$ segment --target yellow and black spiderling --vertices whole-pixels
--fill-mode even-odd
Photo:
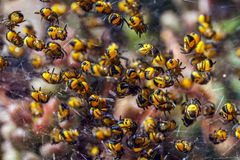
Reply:
[[[43,103],[47,103],[49,100],[51,96],[51,93],[46,93],[40,90],[42,89],[40,87],[39,90],[36,90],[32,85],[32,90],[31,95],[32,99],[36,101],[37,102]]]
[[[115,60],[113,59],[118,58],[119,54],[119,46],[115,43],[111,43],[107,48],[105,53],[104,54],[106,58],[110,60]]]
[[[45,42],[43,40],[35,39],[33,42],[33,49],[36,51],[43,51],[41,50],[45,49]]]
[[[20,35],[19,36],[20,32],[16,32],[12,30],[9,30],[6,34],[6,38],[9,42],[18,47],[22,47],[23,45],[23,39]]]
[[[160,89],[158,89],[154,90],[150,95],[149,98],[149,102],[154,106],[156,110],[158,110],[166,112],[166,111],[169,112],[175,108],[175,105],[173,101],[169,98],[168,93],[166,93]]]
[[[157,129],[158,120],[154,119],[156,118],[151,117],[147,117],[143,122],[143,125],[144,131],[148,133],[153,132]]]
[[[79,131],[76,129],[66,129],[54,128],[51,132],[51,140],[53,144],[59,143],[62,142],[67,142],[68,144],[72,144],[76,143],[76,142],[78,139],[80,135]]]
[[[116,93],[119,98],[125,97],[125,96],[129,95],[131,91],[129,83],[125,81],[122,81],[118,83],[116,89]]]
[[[94,4],[95,6],[96,13],[97,12],[103,14],[110,14],[112,11],[112,4],[109,2],[102,1],[98,1]]]
[[[225,104],[224,104],[221,109],[220,108],[219,114],[225,121],[230,122],[236,122],[236,118],[239,113],[238,114],[238,110],[235,105],[235,104],[229,102]]]
[[[185,140],[177,140],[175,143],[175,147],[177,151],[184,153],[190,153],[188,152],[192,151],[193,147],[193,143],[190,142]]]
[[[129,134],[134,134],[136,132],[137,126],[136,121],[135,123],[132,119],[128,118],[122,118],[124,119],[120,119],[117,124],[122,130],[123,130],[124,134],[131,133]]]
[[[165,121],[161,120],[160,122],[159,120],[158,126],[158,130],[161,132],[170,132],[176,129],[177,127],[176,121],[172,120]]]
[[[127,81],[133,81],[138,79],[139,78],[138,75],[137,71],[133,68],[128,68],[130,69],[127,69],[125,73],[125,77]]]
[[[91,107],[95,107],[103,109],[101,108],[107,108],[109,106],[110,102],[111,102],[115,101],[113,99],[100,97],[99,95],[93,94],[89,96],[88,101],[88,102]]]
[[[68,120],[70,116],[70,110],[69,106],[63,103],[62,103],[58,106],[58,110],[57,114],[59,122],[61,122],[65,120]]]
[[[179,76],[184,77],[182,73],[182,71],[187,67],[182,67],[182,62],[178,59],[171,58],[167,60],[165,65],[167,69],[167,71],[172,77],[178,81],[178,78]]]
[[[65,51],[61,46],[61,45],[56,42],[48,42],[46,45],[46,47],[45,52],[44,50],[46,56],[53,60],[58,59],[62,59],[66,53]]]
[[[148,136],[149,136],[150,141],[154,143],[160,143],[164,141],[165,139],[165,137],[163,133],[161,132],[150,132]]]
[[[183,52],[181,53],[187,54],[191,53],[192,50],[195,49],[195,48],[200,41],[201,39],[201,37],[196,33],[193,32],[187,35],[185,35],[183,41],[184,39],[184,44],[182,50]]]
[[[121,28],[122,28],[123,25],[125,20],[123,19],[125,18],[121,17],[123,16],[118,13],[111,13],[108,17],[108,22],[114,26]]]
[[[24,18],[24,16],[21,11],[13,11],[13,12],[9,14],[7,19],[3,19],[1,22],[1,24],[5,25],[9,30],[13,30],[15,28],[13,27],[19,26],[19,24],[25,21]]]
[[[115,158],[120,159],[122,156],[124,152],[124,149],[122,144],[120,144],[122,143],[117,141],[111,140],[109,141],[105,144],[108,150],[113,154]]]
[[[133,152],[138,153],[145,149],[146,148],[147,148],[150,142],[148,137],[146,136],[136,135],[136,134],[132,136],[127,140],[127,145]]]
[[[217,62],[214,62],[210,59],[205,59],[201,61],[196,64],[196,69],[201,72],[208,72],[212,71],[213,65]]]
[[[215,104],[211,102],[209,102],[205,104],[204,105],[202,108],[202,112],[203,116],[206,116],[204,117],[210,118],[214,116],[212,115],[214,115],[216,111],[215,106]]]
[[[142,34],[146,32],[148,28],[146,24],[144,24],[143,19],[143,18],[137,15],[133,15],[135,16],[131,16],[127,22],[128,26],[131,28],[129,29],[133,29],[137,34],[137,36],[138,34],[140,38]]]
[[[109,76],[112,77],[117,78],[121,77],[121,76],[123,73],[123,66],[121,65],[116,65],[112,64],[114,65],[110,65],[108,72]]]
[[[153,83],[156,87],[160,88],[164,88],[169,87],[173,85],[174,85],[174,81],[173,77],[169,74],[165,74],[161,76],[157,76],[153,78]]]
[[[26,35],[24,38],[24,45],[25,45],[31,49],[33,48],[33,44],[36,39],[37,39],[36,36],[32,35]]]
[[[89,12],[93,7],[94,2],[95,2],[97,1],[89,0],[76,0],[77,5],[83,10],[86,12]]]
[[[203,72],[193,71],[191,74],[191,78],[193,82],[198,84],[203,85],[209,83],[211,79],[211,74],[208,72]]]
[[[66,130],[64,129],[60,131],[60,135],[63,137],[64,141],[71,144],[75,143],[80,135],[79,131],[76,129],[70,129]]]
[[[52,24],[57,24],[55,23],[59,24],[58,16],[56,12],[54,12],[51,8],[45,7],[43,8],[41,8],[40,11],[33,12],[36,14],[40,14],[42,18],[43,19],[44,19]]]
[[[54,144],[61,143],[59,142],[63,141],[63,139],[60,133],[60,129],[59,128],[55,128],[51,131],[50,135],[51,139],[51,143]]]
[[[86,45],[81,39],[75,38],[71,40],[70,43],[69,43],[73,50],[77,52],[78,51],[85,51],[86,49]]]
[[[149,67],[145,69],[144,72],[144,78],[147,80],[151,80],[157,76],[157,75],[165,73],[164,72],[164,70],[160,67]]]
[[[88,102],[91,107],[95,107],[99,106],[101,102],[101,98],[97,95],[94,94],[89,97]]]
[[[103,119],[104,115],[105,114],[107,113],[98,108],[92,107],[90,109],[90,115],[95,119],[99,120]]]
[[[48,36],[53,40],[59,40],[64,41],[67,37],[67,26],[66,24],[63,28],[58,26],[50,26],[47,31],[48,32]]]
[[[59,84],[60,83],[62,79],[60,78],[62,78],[61,71],[59,74],[55,73],[54,72],[55,69],[53,68],[51,72],[49,70],[42,72],[41,77],[42,75],[42,77],[47,83],[54,84]]]
[[[219,128],[218,130],[214,130],[214,132],[213,133],[209,135],[209,140],[214,144],[218,144],[223,142],[228,138],[228,134],[226,130]]]
[[[152,91],[151,90],[147,88],[143,88],[138,94],[136,100],[138,107],[143,109],[147,109],[151,104],[149,101],[149,96]]]
[[[93,76],[99,77],[103,75],[104,73],[103,69],[100,65],[95,63],[91,63],[90,61],[84,61],[81,63],[81,67],[82,71]]]
[[[66,83],[68,88],[82,95],[83,96],[89,93],[89,86],[87,82],[83,81],[80,79],[74,78],[70,78],[72,79],[69,79],[67,83]]]
[[[194,120],[195,122],[198,116],[199,118],[201,111],[201,104],[199,100],[197,99],[192,99],[187,101],[182,104],[183,108],[183,113],[184,115],[182,120],[184,125],[188,127],[189,126],[194,123]]]
[[[78,78],[76,79],[81,78],[83,80],[85,80],[84,75],[80,75],[80,74],[77,70],[73,69],[74,70],[67,70],[63,71],[61,75],[62,75],[61,79],[62,77],[63,81],[67,82],[69,80],[73,78]]]
[[[152,60],[152,62],[151,62],[153,67],[164,67],[166,63],[167,58],[161,53],[158,53],[157,56],[156,54]]]
[[[43,51],[41,50],[45,49],[45,42],[42,40],[36,39],[38,38],[34,35],[29,34],[25,36],[24,39],[24,43],[28,48],[33,49],[36,51]]]
[[[82,62],[86,60],[86,57],[83,52],[79,51],[72,51],[71,54],[72,59],[76,62]]]
[[[143,43],[145,44],[139,44],[139,48],[138,48],[137,52],[140,53],[140,54],[145,56],[146,55],[154,55],[156,51],[154,51],[154,46],[152,44],[148,43]]]

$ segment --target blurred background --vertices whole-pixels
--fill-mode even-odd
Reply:
[[[142,7],[143,17],[145,22],[148,26],[148,31],[140,37],[125,24],[121,30],[114,30],[103,20],[107,17],[90,15],[86,17],[79,18],[79,15],[72,13],[70,8],[71,0],[54,0],[50,3],[43,3],[38,0],[0,0],[0,15],[1,19],[16,10],[22,11],[27,21],[23,23],[31,23],[34,27],[39,38],[46,39],[46,32],[48,25],[39,15],[34,14],[35,11],[39,11],[42,7],[51,6],[56,3],[63,4],[66,11],[60,18],[60,25],[67,24],[68,34],[67,40],[60,43],[69,54],[70,49],[67,43],[76,36],[85,39],[92,37],[99,39],[105,43],[115,42],[119,44],[124,56],[129,58],[130,60],[135,59],[139,55],[136,51],[139,43],[150,43],[162,50],[173,51],[174,57],[180,59],[187,68],[183,72],[184,76],[189,77],[193,67],[188,64],[189,58],[180,52],[180,46],[183,42],[183,36],[192,32],[197,31],[197,19],[200,14],[208,14],[212,16],[212,21],[214,29],[221,32],[225,37],[217,49],[217,52],[213,59],[218,63],[214,66],[213,79],[206,85],[202,85],[194,84],[189,90],[173,89],[175,93],[180,95],[184,93],[194,97],[200,98],[204,101],[212,101],[216,106],[216,114],[224,103],[229,102],[235,103],[238,108],[240,104],[240,94],[239,90],[240,86],[240,9],[240,0],[139,0]],[[24,48],[23,54],[18,57],[11,55],[8,48],[9,43],[5,40],[6,28],[1,24],[0,29],[1,36],[5,44],[0,55],[15,57],[10,60],[9,67],[0,73],[0,158],[4,160],[24,160],[57,159],[84,159],[76,155],[67,144],[50,145],[49,131],[54,125],[54,118],[57,107],[60,102],[55,98],[51,98],[47,104],[44,104],[44,112],[43,116],[34,120],[29,110],[30,96],[29,97],[32,84],[36,88],[42,87],[43,90],[54,91],[58,90],[59,86],[53,86],[46,83],[35,75],[43,71],[43,68],[36,69],[31,66],[31,60],[33,55],[37,55],[43,58],[43,54]],[[225,124],[221,121],[219,115],[215,114],[213,118],[206,118],[200,117],[197,122],[190,127],[186,127],[182,125],[180,108],[177,108],[167,116],[174,119],[177,123],[178,127],[166,141],[163,145],[165,154],[169,155],[164,158],[169,159],[240,159],[239,154],[240,145],[239,140],[233,136],[233,124],[229,123]],[[148,116],[153,116],[162,118],[165,115],[152,109],[142,110],[137,107],[134,96],[128,96],[121,99],[117,99],[114,108],[114,117],[120,117],[118,116],[132,118],[139,124]],[[187,154],[176,153],[173,142],[177,139],[186,139],[190,141],[196,141],[196,145],[191,153]],[[208,139],[208,134],[221,127],[225,129],[229,132],[229,137],[225,142],[217,145],[210,143]],[[76,62],[69,55],[62,60],[56,61],[52,64],[46,63],[45,68],[55,68],[59,70],[62,66],[66,67],[71,66],[77,66]],[[103,83],[103,94],[113,86]],[[131,155],[127,155],[122,159],[135,159]],[[112,159],[110,156],[104,155],[105,159]],[[21,25],[17,30],[23,30]],[[117,0],[110,2],[117,4]]]

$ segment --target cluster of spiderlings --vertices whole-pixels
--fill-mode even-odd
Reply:
[[[214,30],[211,23],[211,19],[210,16],[206,15],[200,15],[198,19],[198,23],[199,23],[198,29],[200,34],[193,32],[189,34],[184,36],[184,42],[182,50],[183,55],[184,54],[192,54],[192,57],[190,61],[190,64],[195,67],[196,71],[193,71],[191,75],[192,80],[196,83],[201,84],[206,84],[210,81],[211,77],[211,73],[213,66],[216,62],[214,62],[211,58],[215,57],[217,53],[217,51],[216,47],[222,39],[223,37],[224,36]]]
[[[84,0],[76,0],[76,2],[73,2],[71,5],[72,10],[79,15],[83,15],[80,9],[84,10],[86,12],[91,12],[93,11],[101,15],[104,15],[106,19],[107,18],[109,23],[114,27],[118,28],[118,29],[122,28],[123,24],[126,23],[130,29],[134,30],[139,36],[147,31],[147,27],[144,23],[143,17],[141,11],[141,6],[139,2],[139,0],[122,0],[118,2],[118,6],[114,8],[114,4],[108,1],[88,0],[90,1]],[[129,20],[125,20],[125,16],[129,16]]]
[[[182,111],[182,124],[189,128],[200,117],[211,118],[215,113],[215,104],[208,102],[202,103],[196,98],[181,100],[185,96],[172,90],[180,86],[186,89],[190,88],[194,83],[204,85],[210,82],[212,75],[213,67],[216,62],[211,59],[217,54],[216,47],[222,39],[221,35],[215,31],[212,26],[210,17],[206,15],[200,15],[198,29],[200,34],[193,32],[183,37],[184,43],[181,53],[191,56],[190,64],[196,69],[191,72],[191,79],[185,79],[182,72],[186,68],[180,60],[174,57],[175,52],[162,50],[149,43],[141,43],[136,52],[140,54],[138,59],[131,61],[120,53],[120,45],[114,42],[107,44],[96,39],[85,40],[77,37],[70,40],[66,45],[71,48],[71,53],[66,52],[64,46],[59,43],[68,39],[68,31],[67,24],[60,26],[60,16],[67,12],[67,5],[53,4],[51,8],[45,7],[34,13],[39,15],[49,24],[46,34],[51,41],[39,40],[32,25],[25,25],[24,30],[25,37],[21,37],[20,33],[14,30],[24,21],[24,15],[19,11],[15,11],[9,14],[8,18],[0,22],[7,27],[6,39],[10,42],[9,51],[16,57],[21,57],[24,51],[22,47],[24,44],[27,48],[38,52],[42,52],[51,65],[57,60],[61,60],[69,55],[77,63],[77,67],[62,66],[60,73],[56,73],[54,67],[52,70],[43,68],[42,58],[36,54],[32,61],[32,66],[36,69],[44,69],[39,75],[47,83],[53,85],[60,84],[59,94],[67,94],[67,99],[57,97],[55,93],[48,93],[39,88],[32,87],[31,96],[33,100],[30,104],[30,110],[34,118],[41,117],[44,113],[43,104],[48,103],[52,97],[56,97],[61,101],[55,116],[57,120],[56,125],[49,134],[53,145],[59,143],[66,143],[70,145],[79,145],[85,136],[97,139],[94,145],[84,147],[87,152],[81,156],[86,159],[91,157],[96,158],[104,151],[110,152],[115,159],[119,159],[127,152],[133,153],[132,157],[141,160],[163,158],[162,144],[166,139],[177,128],[177,124],[173,119],[165,120],[148,116],[141,125],[129,118],[114,117],[113,113],[115,101],[130,95],[136,96],[136,103],[139,108],[145,110],[151,107],[165,114],[180,106]],[[85,14],[93,12],[99,15],[103,15],[108,18],[108,22],[113,26],[121,29],[125,23],[140,36],[147,31],[147,27],[143,20],[140,2],[136,0],[121,0],[116,8],[110,1],[96,0],[77,0],[71,4],[72,11],[81,17]],[[229,102],[221,107],[219,114],[224,121],[237,123],[238,108],[234,104]],[[193,149],[195,142],[180,139],[175,141],[174,146],[178,152],[188,153]],[[216,145],[223,142],[227,139],[227,131],[220,128],[209,135],[209,140]],[[113,85],[107,96],[101,95],[101,86],[103,82],[112,83]],[[80,117],[80,119],[76,126],[62,127],[62,122],[71,121]],[[0,71],[8,66],[8,59],[0,55]],[[235,129],[235,136],[240,140],[240,128],[238,125]],[[43,2],[50,2],[50,0],[39,0]],[[95,52],[99,53],[95,58]],[[124,19],[128,16],[129,20]]]

